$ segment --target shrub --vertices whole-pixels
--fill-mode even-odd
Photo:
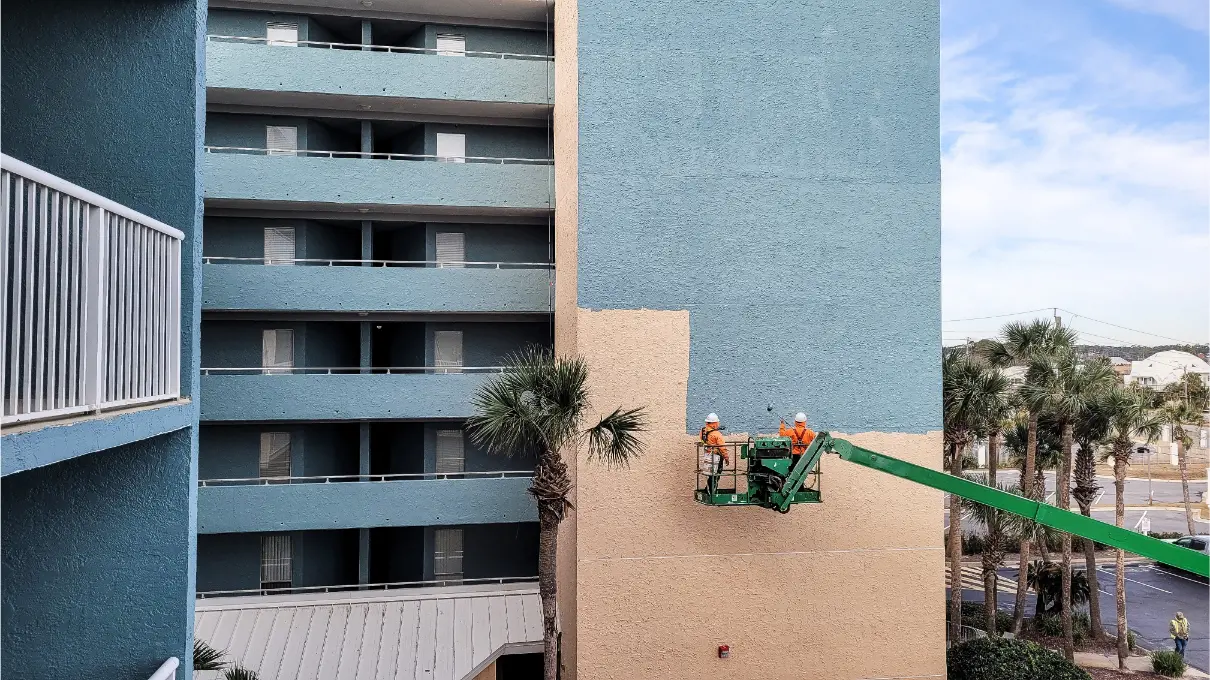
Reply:
[[[1152,652],[1151,657],[1152,661],[1153,671],[1158,674],[1167,677],[1181,677],[1184,673],[1186,669],[1186,664],[1184,658],[1174,651],[1168,650]]]
[[[985,628],[985,608],[983,602],[962,601],[962,624],[982,630]],[[996,616],[997,631],[1000,635],[1011,628],[1013,619],[1012,614],[1004,611],[997,611]],[[949,604],[948,599],[945,604],[946,620],[950,621]]]
[[[1185,535],[1180,532],[1148,532],[1147,536],[1160,539],[1177,539],[1181,538]]]
[[[1136,648],[1136,637],[1133,631],[1127,629],[1127,643],[1129,651],[1133,652]]]
[[[972,533],[965,533],[962,538],[962,554],[967,556],[979,554],[983,552],[985,545],[985,538],[981,534],[970,532]],[[948,531],[944,533],[943,541],[946,553],[948,556],[949,542],[949,536]]]
[[[1087,672],[1057,654],[1026,640],[988,637],[972,640],[952,647],[947,653],[948,680],[1091,680]]]
[[[1063,635],[1061,619],[1058,614],[1035,617],[1032,621],[1032,625],[1035,631],[1042,635],[1053,637],[1059,637]]]

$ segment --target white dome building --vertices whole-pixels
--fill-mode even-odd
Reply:
[[[1190,353],[1176,350],[1165,350],[1152,355],[1143,360],[1131,362],[1130,373],[1124,376],[1125,384],[1137,384],[1155,389],[1162,389],[1181,380],[1185,374],[1198,374],[1206,384],[1210,385],[1210,365],[1204,360]]]

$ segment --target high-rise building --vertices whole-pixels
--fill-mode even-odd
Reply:
[[[2,484],[0,670],[5,678],[148,678],[171,658],[188,665],[193,626],[197,415],[198,320],[201,195],[196,171],[201,150],[203,2],[114,2],[13,0],[2,4],[0,60],[3,64],[0,198],[3,343]]]
[[[651,420],[643,455],[627,470],[608,470],[569,450],[574,506],[559,534],[559,622],[565,678],[813,677],[942,677],[944,669],[943,571],[937,494],[830,459],[823,461],[823,504],[797,506],[788,514],[695,504],[696,434],[706,413],[719,413],[733,438],[777,429],[776,412],[806,411],[812,426],[921,464],[940,463],[939,278],[939,11],[936,1],[802,3],[635,2],[631,0],[211,0],[203,35],[129,38],[142,46],[112,52],[165,65],[155,72],[88,61],[94,42],[71,43],[69,59],[34,41],[32,1],[16,26],[4,4],[4,65],[39,77],[4,87],[4,152],[166,222],[183,234],[180,388],[157,412],[189,399],[180,441],[188,488],[161,489],[156,479],[119,468],[81,469],[77,475],[116,475],[196,525],[196,542],[148,560],[196,575],[180,610],[181,642],[193,631],[266,679],[406,677],[459,680],[528,677],[543,640],[537,587],[537,511],[528,493],[534,460],[494,455],[472,442],[464,428],[476,394],[512,353],[533,345],[588,359],[593,407],[646,406]],[[31,528],[37,512],[58,518],[78,552],[109,531],[136,525],[143,542],[173,516],[149,504],[89,497],[96,525],[70,523],[80,504],[52,508],[60,465],[106,465],[105,453],[50,464],[48,440],[19,440],[43,469],[9,473],[10,426],[5,401],[5,649],[33,634],[37,619],[10,620],[9,570],[46,591],[29,559],[52,554],[61,539]],[[133,118],[120,125],[59,91],[58,70],[89,94],[99,89],[86,67],[104,71]],[[192,124],[164,131],[164,105],[203,65],[183,61],[204,50],[204,94]],[[134,159],[94,186],[68,162],[79,146]],[[158,210],[177,183],[193,186],[195,157],[204,215]],[[70,21],[108,26],[135,18],[94,12]],[[93,574],[124,595],[128,576]],[[854,650],[854,628],[878,650]],[[12,92],[30,112],[10,119]],[[42,423],[42,432],[84,432],[71,427]],[[9,548],[10,529],[32,546]],[[135,97],[143,81],[159,94]]]

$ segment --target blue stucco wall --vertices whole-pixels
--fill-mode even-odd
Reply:
[[[221,262],[204,265],[203,307],[207,309],[295,311],[363,311],[506,313],[550,313],[551,270],[534,268],[520,269],[323,266],[246,266]]]
[[[706,412],[716,411],[733,431],[755,431],[777,425],[765,412],[770,402],[781,412],[805,410],[816,427],[846,431],[921,432],[941,428],[939,356],[940,321],[939,12],[937,0],[843,0],[827,3],[654,3],[637,0],[582,0],[579,4],[579,153],[578,300],[582,308],[690,310],[691,336],[687,418],[694,431]]]
[[[467,374],[349,375],[202,375],[201,420],[246,421],[265,420],[399,419],[410,420],[439,419],[465,419],[473,415],[470,403],[473,394],[491,375]]]
[[[228,199],[264,201],[412,206],[487,207],[542,211],[552,209],[552,196],[548,186],[552,166],[515,164],[455,163],[349,158],[315,158],[299,156],[271,156],[208,152],[203,160],[206,199]]]
[[[231,36],[265,38],[267,34],[267,23],[297,23],[299,32],[299,40],[324,40],[324,37],[312,37],[311,33],[312,23],[309,17],[294,14],[216,9],[211,9],[208,13],[207,34],[217,36]]]
[[[386,481],[248,485],[202,487],[198,491],[198,532],[202,534],[265,531],[291,531],[396,526],[421,526],[455,524],[484,524],[538,520],[536,507],[527,490],[533,480],[524,478],[411,479]]]
[[[357,322],[303,322],[286,320],[274,321],[242,321],[208,320],[202,323],[202,333],[205,340],[202,351],[203,365],[207,368],[243,368],[262,366],[263,331],[269,329],[290,329],[294,331],[294,366],[299,367],[355,367],[359,365],[359,330]]]
[[[342,128],[335,127],[329,123],[297,117],[233,114],[212,112],[207,115],[205,141],[207,146],[224,146],[260,149],[267,148],[267,137],[266,126],[287,126],[297,128],[297,148],[301,150],[334,151],[360,151],[360,133],[347,124]]]
[[[487,450],[476,445],[469,436],[464,434],[463,444],[464,448],[464,469],[469,472],[510,471],[532,470],[536,464],[536,459],[529,454],[511,456],[490,454]],[[453,429],[462,429],[463,423],[424,424],[423,439],[424,472],[436,472],[436,434],[438,430]]]
[[[192,462],[191,428],[130,445],[6,477],[2,481],[3,570],[2,671],[5,678],[147,678],[167,657],[189,658],[193,594]]]
[[[550,229],[545,225],[461,224],[456,223],[428,223],[425,230],[426,260],[436,260],[436,232],[460,232],[464,234],[464,247],[467,261],[505,262],[550,262],[552,258]]]
[[[498,158],[548,159],[552,157],[550,133],[546,128],[529,127],[436,124],[424,124],[425,154],[432,155],[437,154],[436,137],[438,133],[465,134],[465,152],[468,157]]]
[[[262,432],[289,432],[291,444],[291,476],[357,475],[359,471],[359,427],[357,423],[283,423],[275,425],[235,425],[206,423],[201,426],[199,441],[199,479],[236,479],[255,478],[259,476],[260,437]]]
[[[294,587],[353,584],[357,583],[358,541],[357,530],[290,532],[292,540],[292,575]],[[198,591],[260,589],[261,533],[229,533],[198,536]]]
[[[443,56],[428,54],[393,53],[301,47],[290,47],[210,41],[206,52],[208,87],[239,90],[295,92],[387,99],[449,100],[475,102],[495,102],[546,107],[553,103],[553,66],[549,61]]]
[[[321,222],[306,220],[217,217],[206,217],[205,222],[206,239],[203,248],[203,257],[241,257],[264,258],[264,229],[269,228],[294,228],[296,256],[300,259],[360,260],[361,236],[359,224]],[[210,276],[203,272],[203,282]]]
[[[424,46],[432,49],[437,47],[436,39],[439,33],[451,33],[464,35],[466,50],[473,52],[491,52],[527,55],[549,55],[553,53],[553,33],[549,34],[545,31],[538,31],[489,27],[427,24],[424,28]]]

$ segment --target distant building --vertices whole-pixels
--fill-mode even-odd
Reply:
[[[1131,362],[1129,374],[1125,375],[1125,383],[1130,384],[1137,384],[1155,389],[1162,389],[1183,379],[1183,376],[1190,373],[1200,375],[1202,380],[1210,386],[1210,365],[1204,360],[1190,353],[1176,350],[1165,350],[1152,355],[1143,360]]]
[[[1131,361],[1120,357],[1110,357],[1109,361],[1113,369],[1117,375],[1123,378],[1131,373]]]

